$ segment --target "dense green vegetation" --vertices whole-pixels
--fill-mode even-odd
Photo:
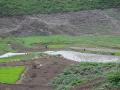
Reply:
[[[120,71],[113,71],[109,73],[106,75],[106,81],[100,84],[102,85],[99,86],[94,88],[93,90],[119,90],[120,88]]]
[[[44,13],[53,13],[58,12],[75,11],[83,10],[96,9],[100,9],[111,8],[118,7],[120,4],[120,0],[0,0],[0,14],[1,16],[5,15],[9,16],[7,15],[22,15],[27,14]]]
[[[52,86],[56,89],[54,90],[70,90],[70,88],[75,86],[78,85],[82,85],[86,83],[87,81],[96,79],[97,78],[101,77],[106,78],[106,77],[110,71],[116,70],[116,64],[114,63],[84,63],[83,61],[83,63],[72,65],[66,68],[64,71],[51,81]],[[106,89],[101,89],[104,90]],[[111,80],[110,78],[109,80]],[[107,79],[106,80],[107,82]]]
[[[14,83],[19,79],[21,74],[22,74],[25,69],[26,68],[22,66],[20,67],[0,67],[0,82],[3,83]]]
[[[107,78],[109,83],[113,86],[119,86],[120,88],[120,72],[112,72],[108,74]]]

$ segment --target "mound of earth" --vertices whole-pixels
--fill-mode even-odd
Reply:
[[[119,11],[119,9],[109,9],[107,10],[93,10],[87,11],[73,12],[65,13],[47,14],[42,14],[29,16],[25,16],[7,17],[1,17],[0,20],[0,34],[1,36],[12,35],[17,35],[15,36],[21,35],[25,36],[26,35],[31,35],[35,34],[42,35],[62,34],[74,35],[95,34],[109,34],[116,35],[116,34],[120,35],[120,20],[118,19],[120,14]]]

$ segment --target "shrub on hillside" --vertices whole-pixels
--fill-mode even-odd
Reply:
[[[110,84],[114,86],[120,87],[120,72],[112,72],[107,75],[107,79]]]
[[[115,55],[120,56],[120,52],[116,52]]]
[[[89,9],[100,9],[111,8],[118,7],[120,4],[120,0],[0,0],[0,16],[8,15],[6,16],[13,15],[22,15],[27,14],[44,13],[60,12],[71,11],[87,10]]]

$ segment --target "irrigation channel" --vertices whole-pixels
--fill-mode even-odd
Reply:
[[[104,63],[111,62],[120,62],[120,56],[105,55],[92,54],[88,53],[84,53],[73,51],[68,51],[63,50],[59,51],[50,51],[40,52],[43,53],[54,56],[59,55],[68,60],[71,60],[79,62],[100,62]],[[11,56],[24,55],[28,53],[26,53],[7,53],[5,54],[0,56],[0,58],[13,57]]]

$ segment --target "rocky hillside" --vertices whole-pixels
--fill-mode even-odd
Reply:
[[[88,11],[72,12],[66,13],[48,14],[43,14],[28,16],[5,17],[1,17],[0,20],[0,36],[16,35],[16,36],[20,35],[24,36],[27,35],[31,35],[35,34],[40,35],[44,35],[61,34],[78,35],[82,35],[87,34],[91,35],[92,34],[105,34],[120,35],[120,23],[119,19],[120,12],[119,14],[119,9],[110,9],[106,10],[92,10]]]

